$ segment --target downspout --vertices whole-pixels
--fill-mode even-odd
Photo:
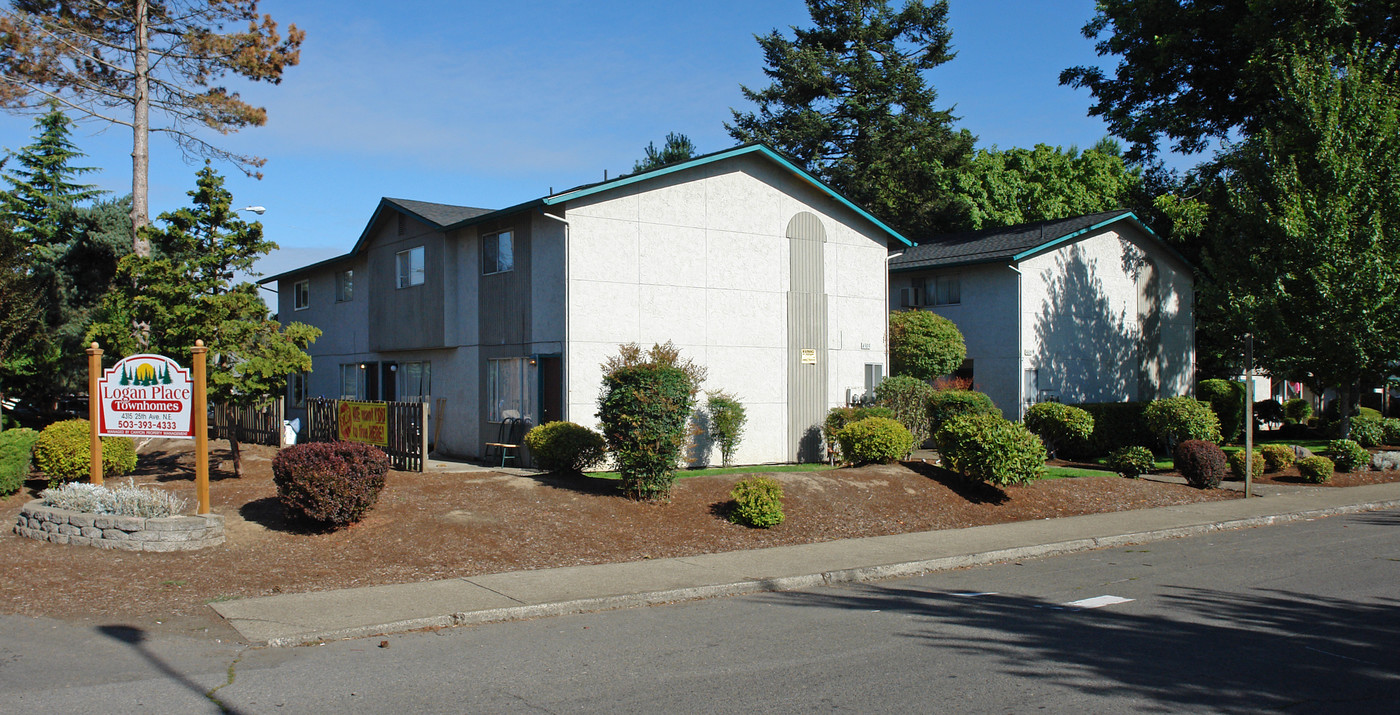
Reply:
[[[563,336],[561,348],[561,385],[562,395],[560,420],[569,421],[570,388],[569,375],[570,364],[569,359],[570,342],[569,263],[570,223],[565,218],[551,214],[542,209],[540,215],[561,222],[564,228],[563,257]]]
[[[1026,411],[1027,389],[1025,381],[1025,357],[1023,325],[1023,290],[1022,283],[1023,275],[1020,269],[1013,263],[1008,263],[1008,268],[1017,275],[1016,306],[1016,338],[1015,342],[1018,368],[1016,379],[1018,387],[1018,397],[1017,420],[1023,419]]]

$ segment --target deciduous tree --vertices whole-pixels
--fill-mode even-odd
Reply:
[[[995,148],[976,151],[970,163],[956,171],[954,205],[963,229],[969,230],[1064,218],[1130,207],[1141,181],[1140,173],[1125,164],[1115,142],[1107,139],[1087,151],[1080,152],[1074,147],[1067,149],[1040,144],[1030,149],[1016,148],[1002,151]]]
[[[221,149],[200,135],[203,129],[225,134],[247,126],[262,126],[267,113],[218,83],[230,73],[254,81],[280,82],[285,68],[297,64],[304,33],[291,24],[284,39],[270,16],[257,14],[257,0],[11,0],[11,8],[0,13],[0,108],[27,111],[54,99],[81,116],[131,128],[133,135],[133,172],[131,218],[136,253],[148,256],[150,248],[138,229],[148,224],[147,182],[150,132],[166,133],[189,155],[231,161],[253,176],[265,160]],[[152,110],[166,121],[152,124]]]

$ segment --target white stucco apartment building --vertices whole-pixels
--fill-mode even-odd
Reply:
[[[1019,419],[1029,405],[1049,399],[1070,403],[1146,400],[1191,393],[1195,361],[1192,272],[1187,262],[1128,211],[1116,211],[938,237],[910,249],[893,249],[890,260],[892,309],[928,309],[955,321],[967,342],[969,363],[963,371],[971,374],[975,388],[988,394],[1008,419]]]
[[[498,210],[393,199],[382,200],[352,250],[339,257],[263,279],[279,283],[279,319],[314,324],[325,332],[311,348],[313,372],[290,381],[290,413],[307,396],[443,402],[436,450],[446,455],[479,456],[505,416],[522,415],[534,424],[561,419],[595,427],[602,363],[624,343],[654,344],[669,341],[709,371],[704,388],[734,393],[748,409],[748,427],[735,459],[744,464],[818,459],[819,427],[828,409],[885,373],[888,296],[887,252],[892,244],[909,245],[902,237],[770,148],[755,143],[669,166],[554,194]]]

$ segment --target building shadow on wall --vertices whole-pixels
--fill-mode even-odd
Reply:
[[[1114,307],[1096,270],[1079,246],[1070,248],[1067,257],[1057,258],[1055,267],[1046,271],[1047,295],[1036,318],[1035,330],[1040,348],[1036,357],[1036,388],[1056,394],[1065,403],[1121,401],[1125,394],[1133,394],[1140,377],[1142,336],[1136,315]]]

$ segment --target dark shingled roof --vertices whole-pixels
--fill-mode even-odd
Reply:
[[[1133,215],[1129,210],[1116,210],[1063,219],[1051,220],[938,236],[904,251],[889,261],[890,270],[896,271],[1008,260],[1015,256],[1116,218]]]
[[[440,228],[493,212],[493,209],[478,208],[392,198],[385,198],[384,200],[428,222],[435,224]]]

